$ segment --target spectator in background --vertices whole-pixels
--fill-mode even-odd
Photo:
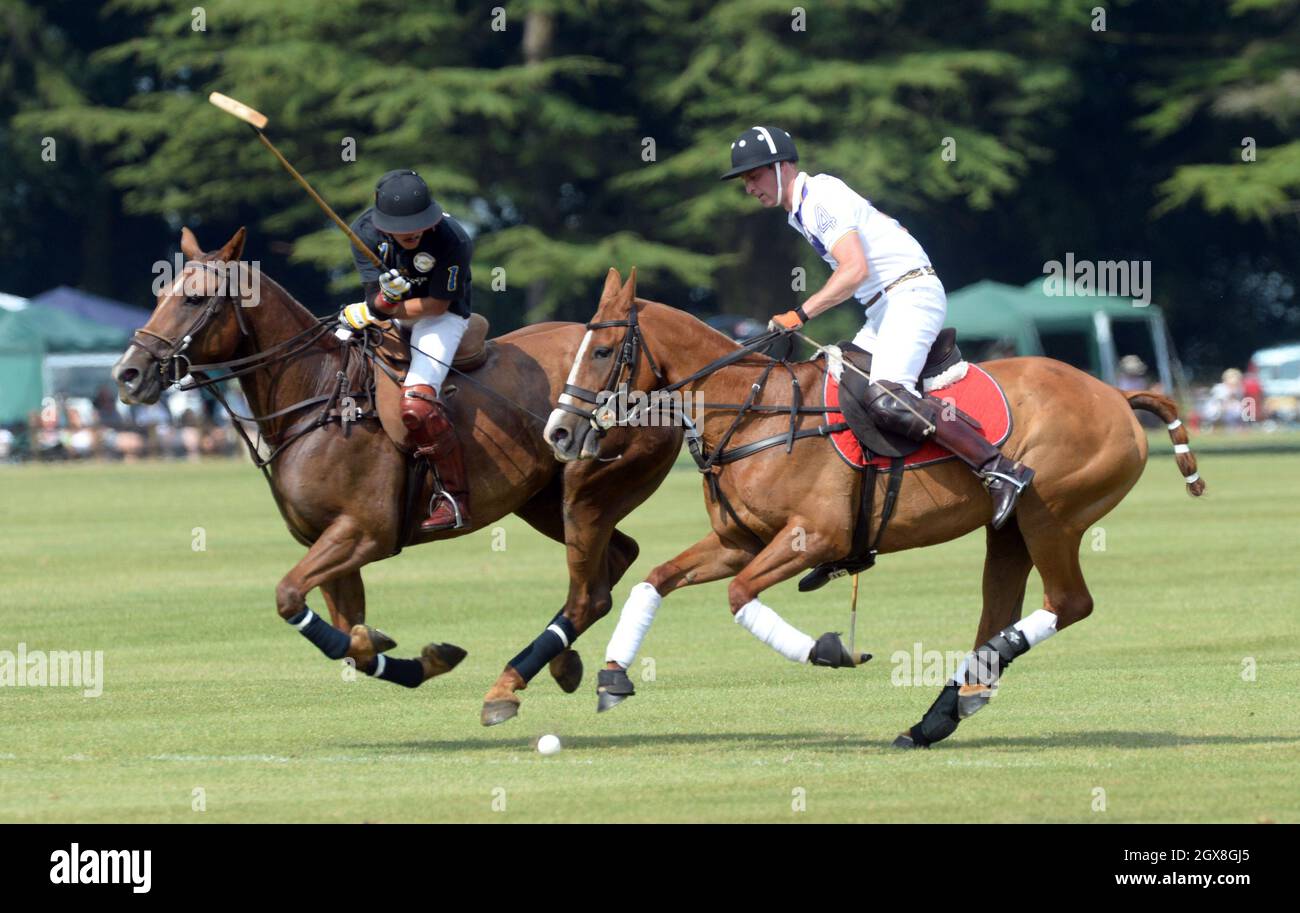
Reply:
[[[30,413],[29,418],[29,425],[34,454],[41,459],[61,459],[66,457],[59,430],[59,410],[57,402],[53,397],[46,397],[42,402],[41,408]]]
[[[1123,357],[1119,363],[1119,370],[1116,385],[1120,390],[1127,392],[1145,390],[1149,388],[1147,376],[1148,372],[1148,367],[1138,355],[1130,354]]]
[[[63,405],[66,425],[62,438],[69,456],[73,458],[88,458],[96,455],[98,448],[98,437],[89,401],[82,399],[78,404],[66,399]]]
[[[1271,416],[1266,414],[1264,396],[1258,372],[1250,369],[1243,377],[1243,420],[1249,424],[1267,419]]]
[[[1117,388],[1125,392],[1131,392],[1152,389],[1148,377],[1148,367],[1142,359],[1133,353],[1123,357],[1119,362],[1116,383]],[[1163,424],[1157,416],[1146,412],[1138,412],[1137,417],[1139,422],[1145,429],[1159,429]]]
[[[1243,421],[1243,407],[1244,389],[1242,372],[1235,368],[1229,368],[1222,373],[1220,383],[1215,384],[1205,405],[1204,416],[1207,423],[1233,429],[1239,428]]]
[[[162,399],[150,405],[137,405],[131,407],[132,420],[144,436],[146,450],[149,454],[160,455],[170,455],[174,438],[174,431],[172,427],[170,413]]]

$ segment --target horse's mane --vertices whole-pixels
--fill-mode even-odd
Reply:
[[[278,301],[272,303],[272,307],[283,307],[292,321],[305,329],[318,321],[316,315],[283,286],[259,267],[258,273],[263,299],[258,303],[259,308],[267,304],[265,292],[269,291]],[[356,350],[352,347],[343,353],[343,366],[349,385],[355,388],[362,386],[368,381],[370,366],[366,358],[352,355]],[[319,392],[331,390],[336,384],[335,368],[321,373],[318,380]],[[318,344],[328,351],[339,346],[332,333],[324,335]]]
[[[740,343],[708,324],[697,316],[680,308],[664,303],[638,297],[633,299],[640,310],[643,306],[649,305],[670,310],[688,317],[698,324],[698,329],[702,331],[727,347],[727,351],[734,351],[742,347]],[[732,363],[736,366],[747,367],[763,367],[774,361],[770,356],[759,353],[752,353]]]

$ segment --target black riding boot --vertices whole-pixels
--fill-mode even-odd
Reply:
[[[868,412],[879,425],[916,441],[931,439],[957,456],[982,479],[992,498],[993,504],[992,527],[999,530],[1012,514],[1021,493],[1034,477],[1034,470],[1006,457],[978,431],[956,414],[945,415],[948,411],[938,400],[918,398],[899,385],[889,382],[881,382],[891,393],[872,388],[876,396],[868,406]]]

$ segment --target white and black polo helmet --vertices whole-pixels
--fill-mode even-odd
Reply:
[[[798,152],[792,137],[782,129],[774,127],[755,126],[743,132],[731,146],[731,169],[721,176],[721,180],[733,179],[754,168],[786,161],[798,162]]]

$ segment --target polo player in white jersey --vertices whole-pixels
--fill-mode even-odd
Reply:
[[[981,477],[993,498],[992,527],[1000,529],[1014,511],[1018,497],[1034,476],[1033,470],[1007,458],[964,420],[947,415],[936,399],[919,397],[918,378],[947,314],[945,290],[921,245],[894,219],[886,215],[836,177],[826,174],[811,176],[795,167],[799,157],[793,139],[780,128],[756,126],[742,133],[731,147],[732,167],[721,179],[743,178],[745,192],[767,207],[781,206],[789,213],[788,221],[834,270],[829,280],[796,309],[773,317],[770,328],[793,330],[852,296],[864,306],[867,320],[853,342],[873,355],[867,411],[878,425],[916,442],[931,439],[955,454]]]
[[[946,315],[946,294],[923,248],[893,219],[883,214],[837,178],[824,174],[810,176],[794,167],[799,157],[792,138],[781,129],[759,126],[746,131],[731,146],[732,167],[721,179],[743,177],[746,192],[767,207],[782,206],[789,214],[789,221],[834,269],[829,281],[794,310],[774,317],[771,327],[793,330],[849,297],[856,297],[866,309],[866,322],[853,343],[873,354],[868,411],[877,424],[919,442],[931,437],[966,463],[983,479],[993,498],[991,524],[999,529],[1013,512],[1019,494],[1033,477],[1033,470],[1012,461],[961,419],[946,419],[937,400],[919,397],[917,381]],[[663,597],[648,580],[632,588],[606,651],[606,666],[598,675],[599,710],[607,710],[636,692],[626,673],[649,629]],[[856,664],[836,634],[826,634],[816,641],[780,618],[773,610],[755,600],[735,614],[736,621],[777,652],[794,661],[836,667]],[[800,582],[801,592],[817,588],[841,571],[861,569],[846,560],[821,565]]]

